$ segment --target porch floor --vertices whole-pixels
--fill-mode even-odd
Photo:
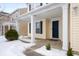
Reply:
[[[34,50],[39,48],[47,44],[48,43],[50,43],[52,48],[61,49],[62,49],[62,42],[58,40],[49,40],[45,39],[47,40],[43,39],[36,39],[36,43],[35,41],[36,45],[31,47],[31,48],[25,50],[24,53],[25,55],[30,56],[42,56],[42,55],[34,51]]]

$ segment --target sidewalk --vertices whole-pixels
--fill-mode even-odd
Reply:
[[[35,46],[33,46],[30,48],[25,50],[24,53],[25,55],[30,56],[45,56],[41,54],[34,51],[35,50],[39,48],[40,48],[45,45],[49,42],[50,42],[51,46],[58,49],[61,49],[61,42],[59,41],[45,40],[39,39],[40,40],[36,40],[35,44],[36,42]]]

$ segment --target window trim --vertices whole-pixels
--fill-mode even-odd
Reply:
[[[40,22],[36,22],[36,33],[38,34],[42,34],[43,32],[42,33],[43,28],[43,24],[42,26],[43,22],[41,20]],[[37,29],[37,25],[38,23],[40,27],[38,28]],[[38,30],[40,31],[37,31]]]

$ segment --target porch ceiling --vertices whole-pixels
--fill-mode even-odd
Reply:
[[[23,20],[30,21],[31,16],[30,18],[31,15],[35,15],[37,20],[47,18],[59,16],[63,15],[62,14],[62,8],[60,7],[64,4],[51,4],[47,6],[42,6],[42,7],[35,10],[33,10],[27,14],[25,14],[15,19],[18,20]]]
[[[63,15],[62,14],[62,8],[60,7],[58,8],[57,8],[50,10],[47,11],[36,15],[37,18],[40,19],[49,18],[59,16]]]
[[[35,15],[36,19],[37,20],[41,20],[42,19],[54,17],[58,16],[62,16],[62,8],[60,7],[58,8],[53,9],[40,13]],[[30,21],[31,20],[30,17],[27,17],[28,20],[26,21]]]

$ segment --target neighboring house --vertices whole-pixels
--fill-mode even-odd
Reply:
[[[79,4],[73,4],[75,3],[70,4],[66,3],[54,3],[50,4],[46,3],[47,4],[37,3],[33,3],[35,4],[28,3],[27,5],[28,13],[27,13],[15,18],[15,20],[19,21],[20,19],[20,21],[23,20],[25,21],[25,19],[28,24],[28,31],[26,33],[28,32],[27,36],[30,37],[31,37],[31,42],[35,42],[35,38],[48,39],[57,40],[61,40],[62,44],[62,49],[67,50],[70,42],[70,45],[73,50],[74,51],[75,51],[79,52]],[[22,31],[25,30],[23,26]]]
[[[2,25],[6,22],[9,22],[10,20],[9,14],[5,12],[1,11],[0,14],[0,35],[2,35],[7,31],[7,27],[5,26]]]
[[[15,20],[15,18],[16,18],[26,13],[27,13],[27,9],[25,8],[20,8],[16,10],[10,14],[10,16],[12,20],[12,22],[15,22],[16,24],[16,30],[18,31],[19,35],[22,35],[27,36],[27,31],[28,33],[27,29],[28,31],[27,24],[27,23],[24,19],[19,21]]]
[[[4,35],[8,30],[12,28],[12,29],[16,29],[18,31],[19,35],[23,35],[26,36],[27,34],[27,30],[28,30],[27,26],[27,22],[23,20],[19,21],[15,20],[15,18],[19,17],[19,16],[24,14],[27,13],[27,9],[25,8],[20,8],[16,10],[10,14],[5,12],[2,12],[1,10],[0,15],[0,35]],[[23,29],[24,27],[24,31]]]

